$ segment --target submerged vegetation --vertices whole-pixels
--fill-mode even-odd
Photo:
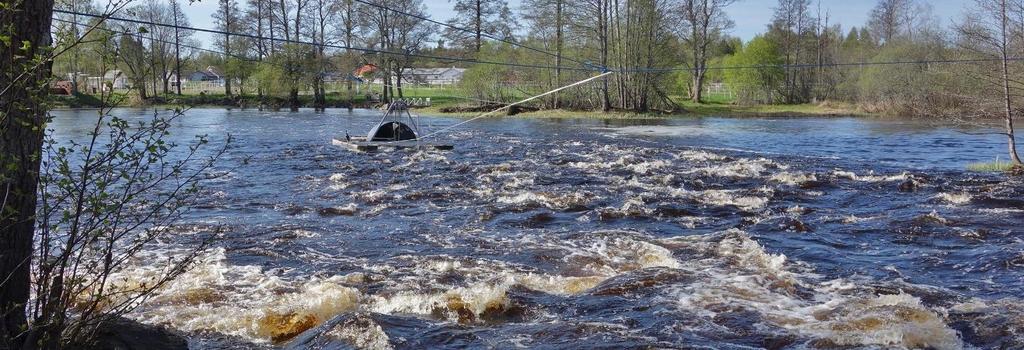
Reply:
[[[994,161],[990,162],[972,163],[967,165],[967,169],[971,171],[982,172],[1009,172],[1016,173],[1022,170],[1020,165],[1009,161],[1004,161],[997,159]]]

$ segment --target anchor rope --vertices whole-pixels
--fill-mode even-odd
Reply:
[[[519,101],[511,103],[469,119],[441,129],[421,137],[418,139],[425,139],[477,120],[493,115],[498,112],[509,109],[514,106],[518,105],[567,89],[593,81],[614,73],[613,71],[607,71],[603,73],[580,81],[557,88]]]

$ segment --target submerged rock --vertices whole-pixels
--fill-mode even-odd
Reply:
[[[289,313],[287,314],[270,314],[259,320],[259,327],[263,333],[268,334],[273,342],[278,342],[285,341],[294,337],[311,328],[315,327],[318,321],[316,316],[309,314]]]
[[[634,271],[611,278],[590,289],[587,294],[598,296],[620,296],[637,293],[642,293],[652,290],[657,286],[662,285],[686,283],[694,277],[680,270],[664,268],[649,268]]]
[[[328,207],[322,208],[318,210],[318,214],[325,217],[334,216],[351,216],[355,215],[357,210],[354,205],[349,205],[342,207]]]
[[[296,337],[283,348],[290,350],[309,349],[392,349],[389,338],[382,328],[372,315],[357,313],[339,315],[316,327],[306,331]]]
[[[900,184],[898,188],[900,192],[915,192],[919,189],[922,184],[922,182],[912,176],[908,176],[908,178]]]
[[[158,326],[144,324],[128,319],[119,317],[98,325],[93,345],[77,347],[81,349],[98,350],[189,350],[188,343],[186,338],[174,332]]]
[[[813,232],[814,230],[811,226],[805,223],[798,219],[794,218],[790,218],[783,221],[780,225],[781,228],[787,231],[803,233],[809,232]]]
[[[1024,166],[1019,165],[1012,167],[1009,173],[1013,176],[1024,176]]]

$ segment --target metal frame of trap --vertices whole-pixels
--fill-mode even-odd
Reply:
[[[421,128],[417,118],[410,113],[408,104],[404,101],[394,101],[388,105],[387,109],[376,126],[372,127],[366,137],[354,137],[347,134],[343,136],[334,137],[332,144],[356,151],[376,151],[382,148],[403,149],[413,148],[420,149],[450,150],[454,148],[452,144],[446,144],[426,142],[421,139]]]

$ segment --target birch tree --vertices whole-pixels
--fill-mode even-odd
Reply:
[[[970,14],[968,21],[957,26],[957,33],[962,36],[961,41],[970,50],[983,55],[994,58],[998,61],[998,65],[986,72],[991,88],[1000,90],[998,104],[1003,118],[1003,130],[1001,134],[1007,138],[1008,153],[1010,161],[1019,167],[1022,163],[1016,145],[1014,120],[1017,112],[1021,109],[1015,99],[1020,96],[1020,90],[1024,88],[1019,79],[1011,76],[1010,65],[1016,51],[1014,45],[1024,45],[1023,38],[1012,36],[1012,29],[1015,25],[1012,19],[1012,5],[1006,0],[975,0],[976,8]]]

